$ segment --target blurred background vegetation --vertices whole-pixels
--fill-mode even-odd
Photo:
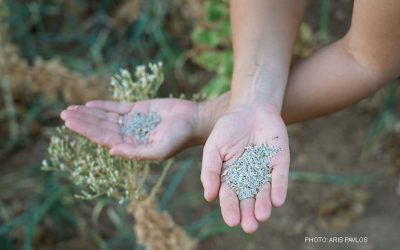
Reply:
[[[60,125],[59,112],[69,104],[80,103],[96,98],[110,98],[106,88],[111,76],[122,68],[133,70],[137,65],[163,60],[166,79],[159,96],[178,96],[182,94],[189,98],[199,92],[206,98],[214,97],[229,89],[233,63],[228,15],[227,0],[103,0],[99,1],[59,0],[0,0],[0,249],[140,249],[131,226],[135,223],[125,206],[105,197],[90,201],[75,200],[76,188],[59,173],[47,173],[40,170],[41,160],[46,157],[46,150],[50,135],[54,134],[54,127]],[[291,174],[292,187],[311,191],[308,196],[289,197],[288,203],[278,216],[279,221],[272,220],[259,234],[248,236],[236,229],[227,228],[222,222],[217,203],[206,204],[202,198],[201,187],[198,179],[201,153],[196,149],[179,156],[168,175],[160,195],[160,210],[167,211],[180,226],[193,238],[199,240],[201,248],[218,249],[257,249],[268,244],[278,249],[297,247],[303,236],[312,234],[319,230],[351,232],[357,235],[357,224],[372,217],[381,208],[369,207],[370,196],[383,193],[382,187],[394,187],[399,173],[400,159],[399,138],[400,130],[398,101],[399,97],[398,82],[394,81],[389,87],[348,111],[324,120],[289,127],[292,144],[294,170]],[[350,24],[352,1],[309,1],[305,20],[301,27],[294,50],[295,60],[301,59],[344,34]],[[385,200],[388,205],[393,198],[389,191]],[[314,185],[324,185],[326,191],[316,190]],[[277,237],[266,242],[265,233]],[[388,246],[399,240],[389,239]],[[333,123],[338,126],[323,131]],[[376,168],[383,165],[387,166],[386,170]],[[334,145],[344,145],[339,151]],[[311,137],[319,138],[316,143]]]

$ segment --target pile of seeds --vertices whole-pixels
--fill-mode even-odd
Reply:
[[[148,143],[149,136],[152,131],[156,128],[161,121],[161,117],[155,112],[151,112],[148,114],[138,112],[134,112],[136,113],[124,115],[122,119],[121,128],[121,132],[123,136],[134,136],[136,144],[141,144]]]
[[[255,198],[260,187],[271,180],[272,167],[270,163],[271,158],[281,151],[281,148],[276,146],[262,145],[247,146],[243,154],[232,164],[228,165],[222,176],[226,176],[226,184],[235,191],[240,201],[247,198]]]

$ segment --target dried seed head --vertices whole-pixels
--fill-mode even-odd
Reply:
[[[85,199],[92,199],[102,195],[106,195],[114,198],[120,202],[135,198],[141,198],[142,190],[150,190],[155,193],[159,187],[154,183],[154,179],[148,179],[148,173],[150,166],[150,162],[144,161],[134,161],[124,158],[111,156],[108,149],[92,142],[87,139],[72,132],[64,127],[60,127],[52,138],[48,148],[49,154],[49,159],[43,162],[43,170],[51,170],[64,171],[68,173],[72,182],[81,187],[81,192],[77,197]],[[154,97],[164,78],[161,64],[151,64],[147,67],[143,66],[139,66],[136,71],[137,78],[132,78],[131,74],[126,70],[122,70],[112,78],[110,85],[113,96],[116,101],[130,102],[144,100]],[[160,117],[155,114],[151,114],[141,117],[146,121],[138,122],[136,121],[131,129],[132,124],[129,124],[127,130],[133,129],[138,137],[140,141],[146,141],[150,132],[155,128],[160,121]],[[143,88],[140,83],[146,81],[147,85]],[[163,175],[158,178],[157,183],[164,178]]]

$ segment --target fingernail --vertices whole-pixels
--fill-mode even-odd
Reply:
[[[66,127],[70,128],[70,122],[68,121],[66,121],[65,124]]]
[[[207,191],[205,189],[204,191],[204,198],[207,202],[209,200],[208,197],[209,195]]]

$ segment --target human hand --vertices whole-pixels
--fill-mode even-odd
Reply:
[[[201,177],[204,188],[204,195],[206,200],[212,201],[219,195],[221,210],[224,221],[230,226],[235,226],[240,223],[244,231],[248,233],[254,232],[257,228],[259,222],[267,220],[270,215],[272,207],[278,207],[282,205],[285,199],[287,190],[290,156],[287,131],[284,123],[277,109],[272,106],[262,104],[255,103],[251,104],[243,104],[230,110],[218,120],[205,145],[203,155],[203,163]],[[239,202],[236,193],[228,186],[224,180],[221,181],[221,173],[222,169],[234,162],[244,152],[244,148],[249,145],[259,145],[266,144],[273,146],[279,146],[282,150],[270,160],[273,167],[271,183],[266,183],[260,188],[255,200],[251,198],[245,199]]]
[[[99,144],[109,147],[111,154],[124,156],[130,158],[156,160],[165,159],[170,157],[187,147],[198,143],[198,139],[199,123],[197,122],[198,116],[198,103],[179,99],[166,98],[164,99],[155,99],[132,103],[121,103],[109,101],[93,101],[89,102],[84,106],[71,106],[61,113],[61,117],[65,122],[66,127],[78,133]],[[121,116],[138,112],[143,113],[157,112],[162,120],[150,134],[148,143],[142,144],[138,144],[133,140],[122,135],[120,127],[118,123]]]

